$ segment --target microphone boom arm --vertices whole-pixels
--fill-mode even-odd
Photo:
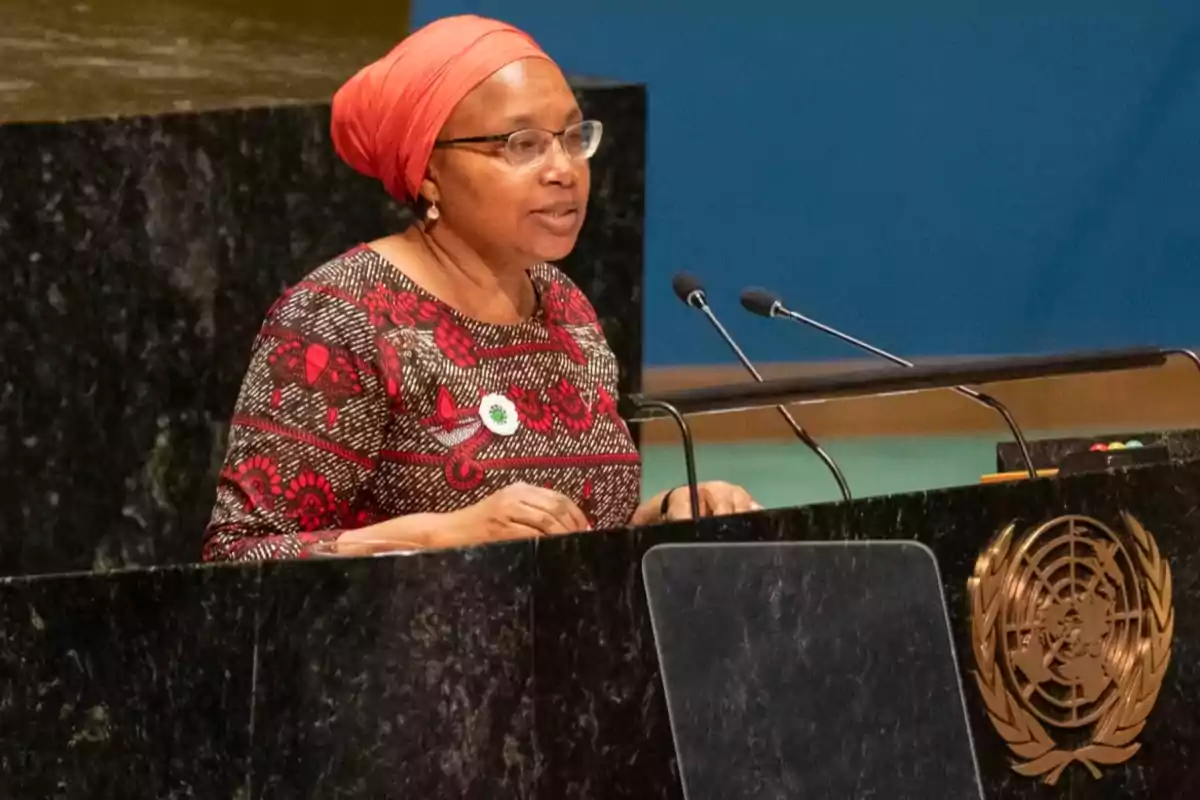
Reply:
[[[915,363],[895,355],[785,307],[781,302],[775,301],[770,308],[769,315],[773,317],[782,317],[801,324],[807,325],[853,345],[905,368],[913,368]],[[1027,441],[1015,418],[1004,404],[996,398],[965,386],[950,387],[955,392],[997,412],[1002,418],[1016,441],[1026,470],[1030,478],[1037,478],[1037,473]]]
[[[777,405],[776,410],[802,442],[822,460],[835,479],[844,500],[848,501],[852,500],[851,490],[840,468],[823,448],[803,427],[799,425],[789,411],[782,405]],[[762,383],[764,379],[742,350],[731,337],[707,304],[705,303],[699,307],[730,347],[738,359],[756,382]]]
[[[697,477],[695,466],[694,443],[689,426],[685,418],[673,404],[665,401],[654,399],[648,399],[641,404],[647,408],[656,408],[664,412],[673,418],[680,432],[685,458],[685,463],[692,519],[697,522],[700,518],[700,508]]]
[[[764,379],[740,347],[721,323],[709,305],[704,287],[698,279],[686,272],[679,272],[672,277],[672,288],[677,298],[688,307],[702,311],[721,338],[734,353],[741,364],[758,384],[762,384]],[[834,477],[844,501],[852,500],[848,483],[835,461],[795,420],[782,404],[776,404],[776,408],[802,443],[817,455]],[[678,409],[668,412],[677,416]],[[681,421],[681,432],[684,426]]]

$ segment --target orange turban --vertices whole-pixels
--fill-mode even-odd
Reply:
[[[402,202],[416,199],[436,139],[455,106],[474,88],[502,67],[524,58],[550,59],[528,35],[505,23],[468,14],[436,20],[408,36],[383,58],[363,68],[335,94],[332,106],[332,139],[339,156],[356,171],[380,180],[391,195]]]

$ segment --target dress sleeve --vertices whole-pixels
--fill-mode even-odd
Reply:
[[[368,482],[376,465],[390,413],[387,384],[375,362],[374,332],[366,313],[355,299],[332,287],[304,283],[283,294],[269,313],[256,339],[231,423],[227,452],[218,480],[216,503],[203,540],[203,560],[212,561],[272,559],[304,556],[315,542],[335,539],[342,531],[374,522],[364,510]]]

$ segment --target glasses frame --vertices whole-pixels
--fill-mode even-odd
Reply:
[[[470,137],[463,137],[435,141],[434,148],[442,148],[468,144],[501,143],[505,144],[505,158],[514,166],[527,166],[538,163],[545,157],[549,150],[530,161],[513,164],[508,145],[513,136],[532,131],[550,134],[558,143],[570,159],[586,161],[593,157],[603,136],[603,124],[600,120],[585,119],[567,126],[559,131],[555,131],[543,128],[523,128],[505,133]],[[585,125],[595,125],[597,145],[590,153],[581,157],[571,155],[562,140],[566,133]]]

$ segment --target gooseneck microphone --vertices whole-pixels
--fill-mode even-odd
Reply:
[[[747,371],[756,382],[763,382],[763,378],[753,364],[718,319],[707,302],[706,292],[698,279],[686,272],[679,272],[672,278],[672,286],[677,297],[688,306],[700,310]],[[787,409],[780,404],[776,409],[799,439],[820,458],[832,475],[837,483],[843,499],[849,501],[852,497],[847,481],[835,461],[805,429],[798,424]]]
[[[811,327],[872,354],[906,368],[915,367],[914,363],[801,314],[786,307],[779,296],[765,289],[757,287],[748,287],[740,294],[740,302],[744,308],[754,314],[768,318],[783,318]],[[1016,440],[1029,476],[1035,478],[1036,472],[1026,439],[1009,410],[998,400],[977,390],[964,386],[956,386],[952,390],[981,404],[999,413]]]

